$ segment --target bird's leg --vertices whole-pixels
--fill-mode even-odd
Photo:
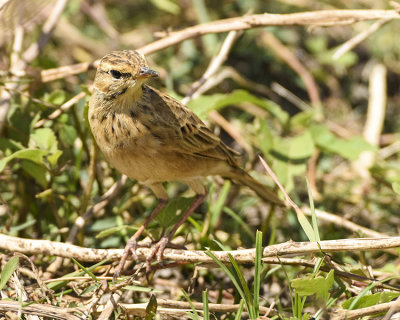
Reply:
[[[116,280],[122,271],[124,267],[126,261],[130,253],[137,260],[136,250],[137,246],[137,241],[142,234],[145,229],[148,225],[158,214],[166,205],[169,201],[166,199],[160,199],[156,208],[152,212],[148,218],[146,219],[144,223],[135,233],[128,241],[126,245],[122,256],[119,264],[113,276],[113,280]]]
[[[150,254],[146,260],[147,266],[146,268],[148,273],[151,269],[151,262],[156,255],[158,262],[161,262],[163,253],[166,247],[177,230],[188,218],[198,207],[204,200],[206,196],[206,193],[203,194],[197,194],[195,199],[191,205],[169,233],[165,236],[160,239],[153,248]]]

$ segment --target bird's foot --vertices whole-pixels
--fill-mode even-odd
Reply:
[[[139,259],[136,253],[137,246],[138,248],[137,240],[135,237],[131,237],[128,241],[124,249],[124,251],[119,264],[113,276],[113,282],[115,282],[117,278],[118,278],[124,267],[125,263],[130,255],[132,255],[133,259],[135,260]]]
[[[157,262],[161,264],[163,255],[165,249],[169,243],[170,240],[169,237],[162,237],[155,245],[152,249],[149,256],[147,257],[146,262],[146,273],[150,273],[151,271],[151,263],[154,259],[156,257]]]

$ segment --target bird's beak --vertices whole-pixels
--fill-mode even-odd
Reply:
[[[146,67],[141,67],[140,70],[138,78],[141,79],[152,77],[154,77],[158,76],[158,74],[157,72],[150,69]]]

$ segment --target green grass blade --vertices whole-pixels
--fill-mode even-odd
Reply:
[[[210,319],[209,314],[208,297],[208,293],[207,289],[202,292],[203,308],[203,313],[204,311],[203,318],[204,320],[208,320]]]
[[[247,310],[250,312],[249,309],[248,301],[246,300],[246,296],[239,283],[234,275],[225,264],[220,261],[210,250],[205,251],[206,256],[207,255],[211,258],[212,258],[215,263],[224,271],[231,280],[242,299],[245,301]]]
[[[2,271],[0,277],[0,291],[5,286],[7,282],[10,278],[16,269],[18,265],[19,261],[19,258],[17,257],[13,257],[7,262]]]
[[[262,247],[262,232],[257,230],[256,235],[256,254],[255,259],[254,280],[254,286],[253,290],[254,302],[254,307],[255,315],[258,319],[259,315],[259,298],[261,279],[261,269]]]
[[[248,310],[250,318],[251,319],[255,319],[257,318],[255,314],[253,297],[252,296],[249,288],[244,277],[242,272],[239,267],[239,266],[231,254],[228,253],[228,256],[232,265],[235,270],[236,274],[239,279],[242,289],[243,289],[246,301],[246,305],[248,306]]]
[[[98,282],[99,280],[89,269],[85,267],[76,260],[73,257],[72,259],[75,264],[76,264],[86,273],[95,281]]]
[[[244,306],[245,301],[242,298],[239,305],[239,307],[236,313],[235,320],[241,320]]]
[[[191,315],[189,312],[189,315],[193,318],[191,319],[196,319],[200,320],[201,319],[200,316],[197,311],[194,305],[191,300],[191,299],[186,291],[182,289],[182,292],[185,298],[188,302],[193,312]]]
[[[317,218],[315,212],[314,202],[312,196],[312,194],[308,179],[306,178],[307,187],[309,200],[310,204],[310,207],[312,215],[312,224],[316,241],[320,241],[319,229],[318,228]]]

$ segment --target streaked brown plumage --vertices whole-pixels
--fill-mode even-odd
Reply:
[[[225,144],[207,128],[205,124],[189,109],[178,101],[146,84],[147,78],[157,76],[156,72],[149,70],[143,56],[135,51],[121,51],[108,54],[101,61],[98,67],[92,95],[89,106],[89,122],[94,136],[106,159],[118,170],[132,179],[136,179],[149,187],[161,202],[148,220],[153,218],[165,204],[168,198],[162,183],[168,181],[180,181],[187,184],[198,196],[194,204],[185,218],[191,214],[202,201],[206,193],[203,178],[209,175],[219,175],[243,184],[251,188],[264,200],[278,204],[282,204],[281,200],[265,186],[255,180],[239,167],[237,160],[239,154]],[[150,221],[146,220],[145,225],[135,234],[127,245],[124,256],[124,263],[129,252],[135,250],[136,241]],[[166,244],[172,236],[173,232],[157,247],[151,257],[155,255],[160,259]],[[124,266],[121,262],[120,269]]]

